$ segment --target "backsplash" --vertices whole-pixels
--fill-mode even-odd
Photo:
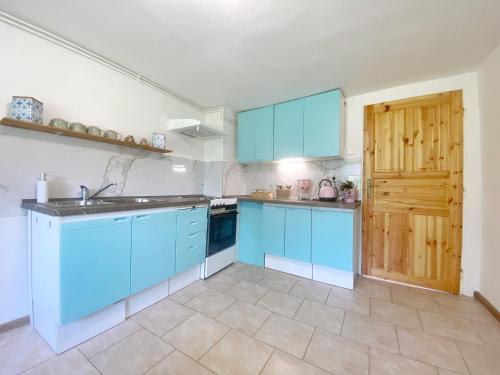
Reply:
[[[336,160],[298,161],[289,161],[273,163],[240,165],[241,164],[224,162],[224,178],[223,191],[224,195],[248,194],[256,189],[264,189],[274,191],[277,184],[287,184],[292,185],[292,197],[297,197],[297,179],[312,179],[312,187],[311,198],[317,198],[319,187],[319,182],[322,178],[335,176],[337,181],[351,179],[359,189],[361,177],[361,160]]]

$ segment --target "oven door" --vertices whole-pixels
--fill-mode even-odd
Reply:
[[[209,216],[209,230],[207,252],[207,257],[217,253],[234,245],[236,241],[237,215],[236,211],[222,213]]]

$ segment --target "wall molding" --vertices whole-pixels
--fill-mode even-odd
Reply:
[[[134,79],[170,97],[194,108],[203,113],[207,112],[207,108],[169,89],[156,82],[133,71],[99,54],[70,41],[64,38],[11,15],[0,10],[0,21],[20,29],[80,55],[91,60]]]
[[[0,334],[7,331],[23,326],[29,325],[30,323],[30,318],[29,316],[25,316],[20,318],[10,321],[6,323],[0,324]]]
[[[478,291],[474,291],[474,298],[479,301],[482,305],[484,305],[487,310],[495,317],[498,322],[500,322],[500,311],[496,309],[496,307],[484,296]]]

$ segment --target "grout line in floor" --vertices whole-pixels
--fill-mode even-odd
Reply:
[[[310,345],[313,337],[316,331],[316,327],[314,325],[313,327],[313,331],[309,339],[303,354],[301,358],[303,360],[304,360]]]
[[[98,373],[102,375],[102,373],[95,365],[85,354],[78,346],[76,348],[87,361],[88,362],[89,362],[92,367],[95,368]]]
[[[269,361],[277,349],[273,348],[272,352],[270,354],[266,360],[264,364],[260,370],[258,374],[260,375],[267,365]]]

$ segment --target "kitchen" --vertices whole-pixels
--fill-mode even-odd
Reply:
[[[466,108],[462,131],[464,131],[464,188],[460,295],[472,296],[474,291],[482,291],[492,303],[498,295],[493,278],[487,279],[489,265],[477,254],[478,243],[485,257],[494,229],[484,232],[486,213],[492,209],[477,204],[477,197],[489,194],[487,179],[496,177],[485,176],[484,167],[493,163],[496,154],[481,155],[490,149],[485,146],[484,135],[489,129],[482,122],[489,119],[491,109],[484,98],[484,90],[493,90],[484,84],[494,71],[486,58],[496,45],[491,35],[468,69],[462,67],[432,74],[403,77],[349,92],[350,83],[339,80],[277,95],[270,91],[256,90],[244,103],[231,103],[232,98],[220,96],[221,89],[203,82],[204,75],[196,75],[197,82],[181,91],[185,97],[164,87],[181,87],[181,77],[170,77],[162,82],[164,86],[151,86],[145,65],[139,71],[140,64],[131,71],[125,55],[120,55],[124,46],[117,43],[113,61],[102,57],[112,53],[89,54],[89,50],[103,50],[83,37],[86,35],[66,35],[50,22],[52,15],[32,3],[31,7],[11,9],[5,3],[0,8],[8,13],[1,13],[0,29],[6,50],[11,51],[2,57],[3,72],[0,99],[3,102],[1,117],[10,119],[12,96],[31,96],[43,102],[43,124],[55,118],[116,131],[124,139],[132,135],[138,147],[60,135],[1,125],[0,150],[2,160],[2,179],[0,180],[1,234],[2,239],[0,337],[6,337],[0,348],[2,364],[5,357],[22,346],[38,348],[41,354],[1,368],[4,373],[16,373],[39,366],[53,366],[75,357],[86,364],[100,362],[95,371],[112,374],[114,362],[105,362],[125,347],[111,345],[90,353],[88,340],[86,350],[83,341],[114,327],[122,339],[129,337],[158,343],[158,351],[144,355],[138,373],[147,371],[161,361],[166,365],[175,360],[202,367],[204,371],[225,372],[219,351],[224,348],[224,334],[229,343],[241,338],[230,313],[244,316],[241,305],[255,312],[263,324],[269,318],[262,328],[260,325],[244,332],[251,339],[241,345],[250,345],[258,355],[253,362],[260,372],[267,364],[269,373],[277,372],[280,364],[310,370],[339,372],[339,366],[347,364],[342,356],[336,361],[315,357],[311,350],[321,337],[321,330],[305,317],[297,329],[313,344],[286,351],[286,345],[274,341],[267,329],[281,320],[282,326],[307,306],[294,306],[296,298],[285,299],[291,303],[290,310],[273,311],[285,304],[278,293],[290,293],[299,299],[299,305],[308,294],[300,289],[313,288],[321,296],[318,300],[326,303],[329,314],[348,312],[345,304],[355,305],[356,311],[364,312],[368,303],[368,315],[376,319],[377,301],[386,299],[393,302],[403,301],[396,284],[371,284],[366,277],[358,281],[359,291],[348,298],[342,293],[350,293],[338,287],[353,289],[358,267],[361,267],[361,214],[360,202],[346,208],[338,197],[335,209],[358,216],[348,228],[327,222],[325,230],[333,238],[349,237],[352,230],[350,286],[337,273],[333,279],[322,279],[310,284],[304,282],[314,278],[313,263],[275,254],[286,254],[286,240],[294,245],[302,240],[307,246],[313,233],[305,237],[299,235],[304,228],[303,223],[320,211],[315,205],[328,206],[330,203],[296,201],[299,179],[310,180],[309,198],[318,199],[320,180],[335,176],[340,181],[351,180],[359,189],[358,199],[362,199],[364,106],[412,97],[463,90],[463,107]],[[141,298],[120,298],[112,304],[105,323],[87,325],[87,336],[74,341],[74,333],[61,329],[60,348],[35,323],[35,331],[28,325],[32,307],[38,300],[31,294],[35,285],[28,261],[30,258],[28,216],[39,216],[41,222],[48,217],[51,224],[70,225],[75,209],[95,218],[135,217],[173,211],[172,201],[176,201],[174,210],[189,209],[193,205],[205,213],[187,223],[198,221],[199,229],[185,235],[199,234],[210,229],[206,217],[210,199],[205,196],[230,199],[225,207],[231,216],[231,231],[234,235],[234,246],[222,248],[232,249],[232,258],[220,260],[222,264],[240,260],[221,273],[197,282],[201,275],[192,272],[187,280],[173,276],[180,286],[171,288],[168,281],[155,284],[159,287],[138,287]],[[341,158],[333,152],[326,156],[259,162],[255,156],[256,148],[265,149],[270,143],[273,156],[276,152],[275,140],[257,136],[257,141],[253,141],[253,159],[243,159],[241,153],[248,144],[248,136],[239,136],[243,114],[258,108],[275,108],[271,128],[276,138],[276,106],[324,93],[345,94],[345,115],[336,115],[346,134],[327,138],[339,140],[339,147],[344,149]],[[451,370],[476,372],[472,347],[461,348],[464,359],[441,361],[425,356],[405,355],[403,348],[395,353],[390,346],[381,348],[377,343],[344,332],[348,327],[330,327],[343,349],[363,352],[360,362],[363,365],[356,369],[361,373],[368,369],[363,360],[388,356],[403,367],[418,364],[421,371]],[[109,184],[113,184],[97,198],[102,201],[123,197],[151,199],[151,202],[129,202],[103,204],[97,209],[96,206],[52,208],[52,214],[23,209],[23,199],[36,199],[36,185],[42,173],[46,173],[50,198],[82,198],[81,185],[88,186],[91,195]],[[172,323],[157,321],[155,326],[154,313],[177,322],[173,315],[179,313],[195,327],[201,323],[215,328],[217,339],[195,353],[182,345],[183,338]],[[248,243],[245,238],[261,243],[263,236],[277,241],[279,249],[258,249],[262,254],[257,267],[243,266],[244,255],[256,255],[239,251]],[[276,194],[277,184],[291,185],[291,202],[268,202],[247,196],[260,189]],[[195,138],[182,134],[178,119],[190,119],[188,123],[206,125],[213,133],[209,138]],[[152,144],[152,133],[166,134],[166,148],[174,152],[164,154],[139,148],[142,137]],[[204,106],[187,98],[198,97],[187,93],[212,87],[218,101],[214,103],[204,98]],[[489,342],[483,337],[485,322],[461,322],[468,327],[472,323],[475,344]],[[224,312],[206,308],[207,294],[215,298],[214,304],[224,306]],[[145,247],[151,250],[160,238],[157,230],[143,237],[154,245]],[[467,298],[463,310],[481,311],[475,300]],[[429,304],[448,307],[439,297],[431,296]],[[183,231],[179,228],[179,215],[168,233]],[[436,333],[427,327],[420,308],[418,311],[424,324],[423,332]],[[183,20],[182,8],[168,9]],[[205,252],[196,256],[206,268]],[[30,8],[40,12],[39,18],[29,16]],[[72,212],[73,214],[59,217],[56,212]],[[143,273],[154,278],[152,267]],[[234,197],[237,197],[238,212],[235,216]],[[171,202],[161,202],[162,197],[170,196]],[[151,311],[150,320],[140,311]],[[98,286],[110,280],[94,280]],[[297,15],[305,10],[296,4]],[[241,221],[255,225],[257,232]],[[398,324],[398,339],[404,343]],[[297,226],[286,218],[296,218]],[[297,245],[299,254],[305,247]],[[261,216],[264,210],[273,214]],[[117,313],[122,303],[125,310]],[[35,65],[31,56],[38,56]],[[54,290],[47,297],[55,298]],[[57,357],[54,351],[65,352]],[[79,307],[75,300],[69,305]],[[11,340],[3,332],[10,332]],[[227,5],[229,10],[238,5]],[[227,366],[235,365],[228,359]],[[312,142],[319,144],[321,137]],[[462,311],[458,305],[456,315]],[[234,301],[241,304],[231,307]],[[326,289],[332,296],[324,295]],[[21,319],[21,326],[14,326]],[[67,38],[57,39],[59,34]]]

